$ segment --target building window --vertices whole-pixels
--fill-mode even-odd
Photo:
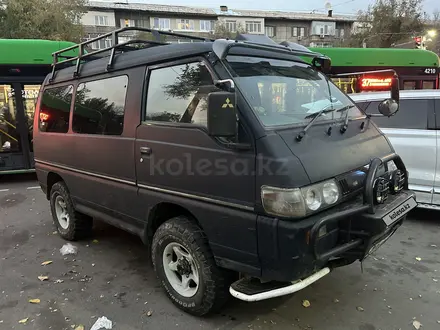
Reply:
[[[170,19],[166,18],[154,18],[154,27],[155,29],[166,30],[170,30],[171,28]]]
[[[314,29],[314,33],[317,35],[335,35],[335,30],[334,26],[330,25],[316,25],[316,27]]]
[[[95,25],[98,26],[109,26],[108,19],[108,17],[106,16],[95,16]]]
[[[39,117],[40,119],[39,124],[39,128],[41,132],[63,133],[67,133],[69,128],[69,124],[70,110],[72,98],[73,86],[69,85],[65,86],[46,89],[43,94],[41,103]]]
[[[305,35],[305,28],[303,27],[293,27],[292,30],[292,36],[295,37],[304,37]]]
[[[275,37],[276,33],[276,28],[273,26],[265,26],[265,34],[269,37]]]
[[[213,21],[201,20],[200,23],[200,30],[203,31],[210,31],[214,30],[214,23]]]
[[[261,22],[255,21],[246,21],[246,31],[250,33],[261,33]]]
[[[76,93],[72,124],[72,130],[77,133],[86,134],[111,135],[121,135],[123,131],[126,94],[128,83],[128,75],[97,80],[80,84],[77,89]]]
[[[194,22],[193,20],[185,19],[177,19],[177,29],[180,30],[194,30]]]
[[[232,32],[236,32],[237,30],[237,25],[236,21],[227,21],[226,20],[225,25],[228,31]]]
[[[173,122],[207,126],[207,98],[209,93],[218,90],[214,87],[207,89],[207,86],[212,86],[213,82],[210,74],[203,62],[195,62],[156,69],[151,72],[149,79],[145,120],[150,121]]]
[[[120,22],[120,26],[123,27],[135,27],[136,25],[134,20],[128,19],[121,19]]]
[[[112,42],[111,38],[107,38],[105,39],[101,39],[97,41],[91,43],[90,46],[93,50],[103,49],[108,48],[112,46]]]

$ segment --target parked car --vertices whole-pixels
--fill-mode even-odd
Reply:
[[[373,120],[385,134],[392,144],[396,151],[402,158],[409,172],[409,188],[416,193],[418,207],[440,209],[440,94],[440,90],[401,90],[400,95],[400,110],[393,116],[389,118],[379,117],[372,117]],[[377,113],[377,106],[387,94],[386,92],[364,92],[349,95],[360,108],[369,113]]]
[[[140,42],[142,47],[133,47],[128,43],[118,44],[118,34],[135,28],[124,28],[99,38],[112,37],[112,47],[100,51],[110,53],[106,58],[95,59],[93,53],[61,61],[62,51],[55,54],[54,72],[46,77],[39,95],[33,130],[36,171],[40,184],[50,203],[53,220],[60,235],[69,241],[89,235],[95,217],[139,236],[149,246],[154,269],[170,300],[185,312],[202,315],[220,308],[230,295],[245,301],[257,301],[293,293],[304,288],[325,276],[332,270],[366,258],[396,232],[410,210],[416,207],[415,194],[408,189],[405,165],[375,125],[361,125],[369,122],[365,114],[322,73],[329,67],[329,59],[294,45],[282,46],[265,36],[243,35],[237,41],[222,39],[213,41],[187,36],[197,42],[166,44],[160,39]],[[388,116],[398,111],[398,79],[394,79],[391,92],[385,96],[380,108],[382,114]],[[183,36],[165,31],[138,29],[160,35]],[[311,64],[301,57],[312,58]],[[87,41],[78,47],[80,53]],[[65,67],[66,61],[76,64]]]

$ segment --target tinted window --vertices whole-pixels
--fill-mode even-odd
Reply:
[[[128,81],[128,76],[120,76],[111,78],[93,81],[80,84],[77,89],[76,93],[72,127],[74,132],[85,134],[120,135],[123,130],[125,104]]]
[[[209,92],[216,90],[209,72],[203,63],[199,62],[191,63],[156,69],[151,72],[148,87],[146,110],[145,120],[170,122],[191,123],[206,126],[207,120],[207,97]]]
[[[375,123],[380,127],[385,128],[419,129],[427,129],[428,108],[432,106],[432,100],[418,99],[400,99],[400,109],[395,115],[389,118],[385,117],[380,117],[372,118]],[[370,103],[366,111],[368,113],[379,113],[378,110],[379,101],[375,101]]]
[[[73,85],[46,89],[43,94],[40,106],[39,121],[39,127],[40,131],[46,132],[67,133],[69,126],[70,109],[72,97]]]

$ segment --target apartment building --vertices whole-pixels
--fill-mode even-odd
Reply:
[[[84,39],[90,39],[111,31],[117,28],[127,26],[151,28],[193,35],[203,37],[213,38],[216,24],[221,24],[232,33],[244,31],[253,34],[266,34],[277,42],[286,41],[297,42],[306,46],[325,47],[338,46],[352,31],[356,18],[352,16],[333,15],[331,10],[326,14],[273,11],[238,10],[230,9],[225,5],[215,9],[184,6],[158,5],[152,4],[90,1],[88,5],[89,10],[82,19],[86,34]],[[92,45],[94,49],[108,47],[111,43],[111,39],[106,39]],[[127,33],[122,39],[133,38],[133,34]]]

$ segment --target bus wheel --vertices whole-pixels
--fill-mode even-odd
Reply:
[[[168,296],[174,304],[182,310],[192,315],[201,316],[220,309],[230,296],[228,291],[229,285],[227,272],[217,267],[213,256],[209,248],[208,241],[202,230],[186,217],[180,216],[167,221],[158,228],[154,236],[152,244],[152,258],[154,269]]]
[[[58,232],[64,239],[72,241],[89,236],[92,230],[93,224],[92,218],[78,212],[74,209],[68,190],[64,182],[57,182],[52,187],[50,194],[50,203],[53,220]]]

